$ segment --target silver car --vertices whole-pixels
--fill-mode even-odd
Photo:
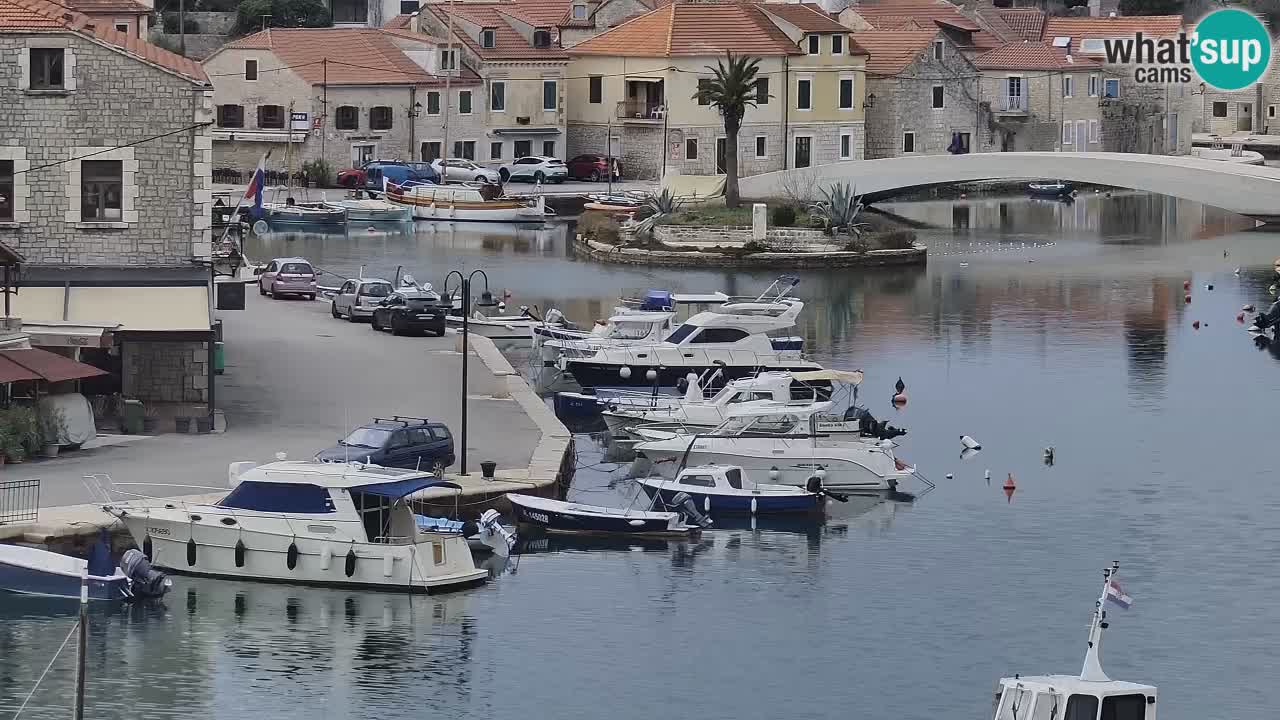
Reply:
[[[568,178],[568,168],[564,161],[553,157],[537,156],[527,156],[518,159],[512,163],[502,166],[499,173],[503,182],[514,181],[562,183]]]
[[[309,261],[301,257],[274,258],[258,274],[258,288],[261,295],[269,295],[274,298],[292,294],[314,301],[317,291],[317,273]]]
[[[438,159],[432,162],[432,167],[444,182],[477,182],[495,184],[499,184],[501,180],[499,172],[494,169],[482,166],[470,160],[459,158],[449,158],[446,169],[442,160]]]
[[[392,294],[393,286],[391,282],[378,278],[348,279],[331,299],[331,313],[334,318],[345,318],[351,322],[356,322],[363,319],[371,319],[374,311],[384,299]]]

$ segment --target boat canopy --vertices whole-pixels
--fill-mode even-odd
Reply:
[[[436,480],[431,476],[421,476],[402,480],[349,487],[350,492],[382,497],[392,499],[399,499],[418,491],[433,487],[442,487],[461,490],[461,486],[453,482]]]
[[[318,485],[306,483],[287,483],[244,480],[217,505],[220,507],[250,511],[309,514],[323,514],[335,512],[333,503],[326,488]]]
[[[794,372],[791,375],[793,379],[804,382],[827,380],[841,382],[853,385],[859,385],[864,379],[862,371],[825,370]]]

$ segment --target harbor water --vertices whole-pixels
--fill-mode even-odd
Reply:
[[[1280,635],[1280,577],[1271,564],[1280,532],[1280,486],[1272,472],[1280,389],[1280,350],[1257,349],[1235,317],[1245,303],[1266,307],[1280,235],[1249,231],[1251,222],[1194,204],[1139,194],[1096,194],[1069,205],[1020,198],[900,203],[885,208],[929,227],[917,232],[931,250],[927,268],[800,272],[798,294],[807,304],[797,329],[814,358],[828,367],[866,371],[859,397],[878,417],[909,429],[898,452],[938,485],[913,505],[866,498],[835,507],[826,523],[729,523],[692,540],[596,543],[540,539],[494,571],[495,581],[462,594],[422,597],[182,578],[161,606],[94,609],[89,644],[88,716],[96,718],[543,718],[595,720],[608,717],[977,719],[991,716],[993,684],[1000,675],[1079,672],[1102,567],[1114,559],[1133,608],[1112,608],[1102,665],[1113,678],[1158,685],[1162,720],[1270,717]],[[649,288],[751,295],[772,280],[769,272],[691,271],[605,266],[574,258],[567,224],[540,229],[419,226],[406,232],[351,227],[345,235],[276,234],[248,241],[251,257],[305,256],[330,274],[392,276],[398,266],[438,288],[448,270],[485,268],[495,294],[510,289],[509,310],[523,304],[558,308],[579,324],[608,316],[620,291]],[[74,602],[0,596],[0,712],[15,711],[76,620]],[[583,435],[573,500],[624,505],[636,495],[621,456],[597,435]],[[53,666],[21,717],[65,718],[74,689],[74,639]],[[979,439],[983,451],[961,460],[961,434]],[[909,401],[899,410],[889,400],[900,376]],[[1018,489],[1008,498],[1000,487],[1011,473]]]

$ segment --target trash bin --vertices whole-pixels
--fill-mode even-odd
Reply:
[[[225,365],[225,356],[224,343],[218,340],[214,345],[213,362],[215,374],[221,375],[224,371]]]
[[[133,435],[142,434],[145,413],[143,405],[141,401],[134,399],[125,399],[122,404],[121,417],[121,423],[124,433]]]
[[[496,462],[489,460],[480,462],[482,470],[482,477],[487,480],[493,480],[495,475],[496,466]]]

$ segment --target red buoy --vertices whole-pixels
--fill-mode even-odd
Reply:
[[[1199,330],[1201,323],[1197,320],[1198,321],[1193,321],[1192,325],[1193,329]]]
[[[1189,291],[1191,287],[1191,281],[1189,280],[1184,280],[1183,287],[1184,291]]]
[[[907,395],[904,393],[897,393],[892,397],[892,401],[894,405],[900,408],[907,404]]]
[[[1184,301],[1186,304],[1190,304],[1192,300],[1192,296],[1189,293],[1184,296]]]
[[[1014,479],[1011,473],[1008,473],[1007,478],[1002,487],[1006,490],[1012,490],[1016,488],[1016,484]]]
[[[1006,495],[1007,501],[1011,503],[1011,498],[1015,491],[1015,487],[1005,487],[1003,490],[1004,494]]]
[[[1242,312],[1236,316],[1236,320],[1237,322],[1242,324],[1245,320],[1245,314]]]

